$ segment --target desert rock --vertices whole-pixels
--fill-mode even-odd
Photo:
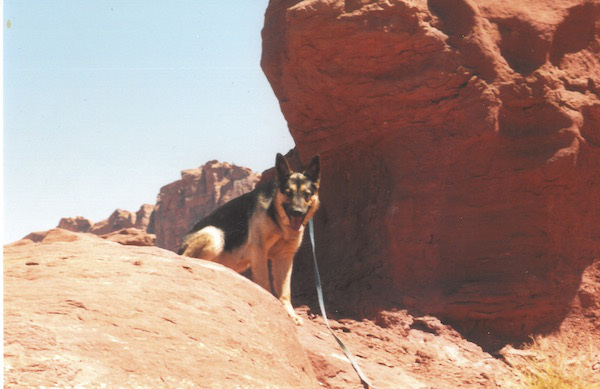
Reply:
[[[153,247],[136,247],[119,245],[94,235],[55,229],[36,235],[36,241],[25,239],[4,247],[4,380],[6,388],[29,387],[193,387],[362,388],[355,373],[319,316],[306,307],[299,307],[296,312],[304,318],[304,326],[296,327],[279,302],[268,292],[223,266],[200,260],[178,256],[169,251]],[[403,310],[381,311],[374,320],[331,319],[332,328],[354,353],[359,364],[371,382],[380,388],[465,387],[478,388],[511,386],[520,381],[510,368],[432,316],[414,317]]]
[[[138,211],[134,213],[129,211],[118,209],[113,212],[108,219],[99,222],[94,224],[89,231],[97,235],[103,235],[115,232],[127,228],[136,228],[145,231],[150,223],[151,215],[154,209],[153,205],[143,204]]]
[[[500,347],[508,341],[525,340],[531,334],[557,330],[578,291],[582,272],[600,256],[600,149],[598,145],[600,90],[600,4],[596,1],[406,1],[276,0],[269,3],[264,23],[262,66],[278,98],[301,160],[305,163],[316,153],[322,154],[322,207],[315,219],[326,294],[340,311],[368,316],[388,307],[402,307],[435,315],[459,328],[465,335],[491,347]],[[308,295],[310,269],[298,264],[294,282],[297,296]]]
[[[91,228],[94,222],[84,217],[79,216],[77,217],[72,217],[62,218],[59,222],[57,228],[65,229],[70,231],[77,232],[88,232]]]
[[[101,238],[118,243],[123,245],[142,246],[154,246],[155,244],[156,238],[154,234],[150,234],[143,230],[136,228],[126,228],[116,231],[100,236]]]
[[[263,289],[226,268],[200,260],[180,257],[171,252],[154,247],[128,247],[104,240],[92,234],[79,234],[60,229],[49,231],[37,244],[27,239],[4,248],[4,387],[118,387],[318,387],[312,368],[298,340],[295,327],[277,300]]]

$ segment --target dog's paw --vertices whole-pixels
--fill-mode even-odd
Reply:
[[[290,315],[293,320],[294,321],[296,325],[300,326],[303,325],[303,319],[301,317],[294,313],[293,315]]]
[[[296,325],[300,325],[299,326],[303,324],[303,319],[296,313],[291,305],[286,302],[282,302],[285,310],[292,319]]]

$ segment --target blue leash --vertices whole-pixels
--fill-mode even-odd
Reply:
[[[320,276],[318,268],[315,250],[314,229],[313,220],[309,219],[309,232],[313,256],[315,277],[316,281],[316,286],[320,308],[322,316],[327,327],[335,339],[350,362],[352,366],[358,375],[364,388],[368,389],[373,387],[362,372],[354,358],[348,349],[340,339],[336,335],[330,326],[326,314]]]

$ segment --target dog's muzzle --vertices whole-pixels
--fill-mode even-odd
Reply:
[[[290,226],[292,230],[298,231],[302,228],[305,215],[306,214],[302,212],[297,210],[292,210],[288,212],[287,211],[288,218],[290,222]]]

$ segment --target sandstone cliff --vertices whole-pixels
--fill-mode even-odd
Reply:
[[[274,0],[269,3],[264,25],[262,66],[278,98],[302,162],[320,152],[323,166],[322,209],[316,218],[318,253],[322,259],[326,296],[348,314],[370,315],[385,307],[403,307],[433,314],[456,325],[466,335],[492,348],[558,328],[576,297],[583,271],[600,257],[600,22],[600,3],[594,0],[516,1],[427,0],[411,1]],[[294,281],[296,295],[309,295],[308,274],[298,263]]]

